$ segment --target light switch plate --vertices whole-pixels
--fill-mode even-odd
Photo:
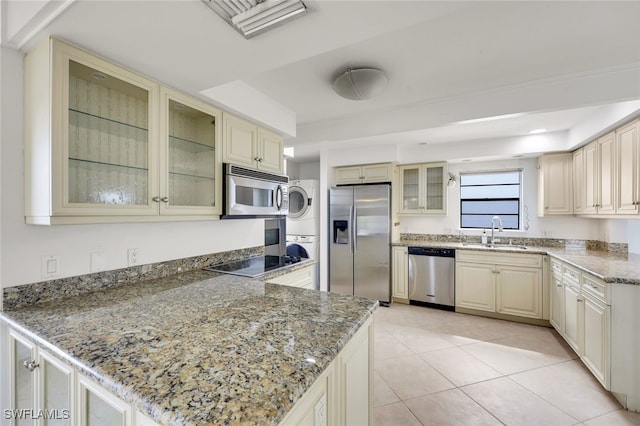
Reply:
[[[92,273],[102,271],[106,269],[106,257],[103,251],[98,252],[92,252],[90,262],[90,269]]]
[[[60,275],[59,268],[60,270],[60,257],[51,255],[52,256],[41,256],[41,272],[42,278],[52,278],[56,277]]]

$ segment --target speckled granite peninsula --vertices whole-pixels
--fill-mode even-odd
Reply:
[[[266,283],[258,280],[203,271],[185,273],[27,306],[3,312],[4,320],[46,349],[63,356],[65,360],[100,382],[118,396],[162,424],[204,425],[209,424],[278,424],[377,307],[376,301]]]

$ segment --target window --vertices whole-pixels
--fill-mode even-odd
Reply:
[[[460,194],[461,228],[491,228],[491,220],[493,216],[500,216],[504,229],[520,229],[521,179],[521,169],[508,171],[473,173],[460,173]]]

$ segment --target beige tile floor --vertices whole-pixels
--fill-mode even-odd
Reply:
[[[375,328],[374,377],[375,385],[374,413],[376,426],[427,425],[582,425],[595,426],[640,425],[640,414],[624,411],[617,401],[598,383],[554,329],[443,311],[423,307],[394,304],[390,308],[379,307],[374,316]]]

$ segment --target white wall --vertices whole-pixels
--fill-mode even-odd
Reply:
[[[239,220],[129,224],[43,226],[26,225],[24,221],[23,202],[23,139],[22,120],[23,96],[22,92],[23,56],[13,49],[1,48],[2,87],[0,156],[2,177],[0,184],[2,203],[0,214],[0,250],[2,254],[0,265],[2,288],[44,280],[41,274],[41,257],[51,255],[60,256],[60,278],[90,273],[90,252],[103,251],[106,258],[106,270],[127,267],[127,248],[139,248],[140,264],[263,245],[263,220]]]
[[[628,242],[629,246],[628,249],[629,253],[640,254],[640,220],[628,220],[627,228],[628,238]]]
[[[320,179],[320,161],[304,162],[297,162],[294,160],[287,160],[287,174],[290,180],[309,179]]]

